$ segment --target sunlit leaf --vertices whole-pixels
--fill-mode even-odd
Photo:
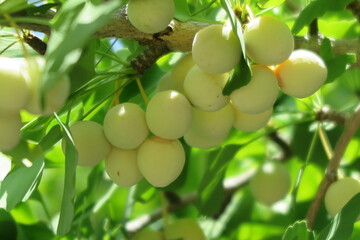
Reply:
[[[312,232],[308,230],[307,226],[306,221],[298,221],[291,225],[289,226],[284,234],[282,238],[282,240],[313,240],[314,238],[314,236]]]
[[[261,0],[258,2],[258,6],[262,8],[267,8],[276,7],[280,5],[286,1],[284,0]]]

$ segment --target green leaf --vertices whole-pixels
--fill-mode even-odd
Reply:
[[[16,206],[19,202],[27,200],[36,188],[41,178],[44,166],[44,161],[43,157],[39,157],[34,161],[30,167],[23,166],[8,174],[2,182],[0,182],[0,208],[3,208],[9,211]]]
[[[299,15],[292,29],[293,34],[297,34],[303,27],[307,26],[316,18],[323,16],[326,12],[333,11],[340,11],[344,9],[349,3],[353,1],[354,0],[341,0],[343,1],[335,0],[316,0],[309,3],[303,10]]]
[[[260,1],[256,4],[261,8],[269,8],[276,7],[280,5],[286,1],[284,0],[258,0]]]
[[[328,226],[323,229],[318,236],[317,240],[345,240],[350,239],[353,231],[354,224],[357,220],[360,214],[360,193],[358,193],[349,201],[335,217]]]
[[[314,236],[312,232],[307,229],[307,226],[306,221],[298,221],[291,225],[289,226],[284,234],[282,238],[282,240],[313,240],[314,238]]]
[[[173,2],[175,3],[175,8],[176,9],[174,17],[180,21],[186,22],[184,21],[189,21],[191,17],[191,15],[188,4],[186,0],[177,0]]]
[[[22,10],[28,7],[27,0],[0,0],[0,15],[7,14],[8,14]]]
[[[67,126],[64,125],[55,113],[55,116],[63,131],[63,138],[65,142],[65,176],[63,194],[59,221],[57,229],[57,234],[62,236],[69,232],[71,228],[74,215],[74,202],[76,189],[75,188],[76,171],[77,161],[77,152],[75,148],[74,143],[69,130]]]
[[[227,145],[218,150],[215,150],[212,155],[215,155],[215,159],[208,159],[213,162],[207,170],[200,184],[198,191],[199,196],[197,202],[197,206],[201,214],[211,216],[219,212],[219,211],[222,206],[222,202],[224,198],[224,194],[223,181],[226,169],[229,163],[235,155],[239,150],[241,146],[230,144],[232,145]]]

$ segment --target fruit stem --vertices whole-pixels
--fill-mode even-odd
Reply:
[[[15,22],[14,22],[9,14],[5,14],[3,15],[6,20],[9,21],[10,26],[15,30],[20,42],[25,59],[26,58],[30,56],[28,50],[27,50],[22,37],[21,36],[19,29],[20,29]]]
[[[136,78],[136,82],[138,86],[139,90],[146,105],[148,104],[149,100],[143,87],[141,83],[140,78]]]
[[[326,154],[329,160],[333,157],[333,152],[334,152],[329,140],[329,139],[325,130],[324,129],[322,124],[320,124],[319,127],[319,135],[323,146]]]

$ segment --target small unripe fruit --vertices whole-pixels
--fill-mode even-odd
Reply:
[[[206,240],[206,238],[202,230],[199,225],[195,219],[185,218],[183,219],[179,219],[174,222],[171,224],[165,227],[164,231],[165,235],[165,238],[171,240],[179,239],[186,240]]]
[[[186,97],[180,93],[176,91],[169,90],[155,94],[150,100],[147,106],[146,113],[146,120],[149,128],[151,132],[160,137],[166,139],[176,139],[182,137],[189,128],[191,123],[192,115],[192,109],[190,104]]]
[[[172,78],[170,72],[164,74],[159,80],[157,84],[156,91],[154,92],[159,92],[169,90],[173,90],[177,91],[177,87],[174,80]]]
[[[273,106],[277,98],[278,94],[278,87],[277,80],[275,75],[270,69],[265,66],[261,66],[257,65],[252,67],[253,76],[248,84],[240,88],[235,90],[230,94],[230,98],[234,107],[240,111],[245,113],[254,114],[260,113],[265,111]]]
[[[197,32],[194,38],[192,46],[192,52],[193,58],[196,64],[204,71],[208,73],[215,74],[220,74],[225,73],[233,69],[239,61],[241,56],[241,50],[240,41],[234,33],[230,24],[224,25],[211,25],[204,28]]]
[[[254,19],[249,22],[245,27],[244,33],[244,37],[246,48],[247,54],[250,59],[256,63],[262,65],[275,65],[280,63],[286,60],[290,55],[294,48],[294,39],[290,30],[286,24],[280,20],[276,18],[269,16],[263,16]]]
[[[144,141],[141,145],[138,150],[138,154],[137,158],[139,169],[142,174],[147,181],[151,184],[156,187],[164,187],[168,185],[174,181],[181,173],[183,169],[185,162],[185,153],[182,144],[177,140],[167,140],[154,136]]]
[[[228,133],[222,135],[214,136],[207,136],[207,134],[203,134],[199,132],[192,129],[191,129],[184,135],[184,139],[187,144],[192,147],[197,148],[204,149],[208,149],[220,146],[226,139],[228,135]]]
[[[353,178],[347,177],[340,179],[330,185],[325,195],[325,206],[329,214],[333,217],[345,206],[348,201],[358,193],[360,192],[360,182],[357,180]]]
[[[115,106],[110,109],[105,116],[103,125],[105,134],[110,143],[114,146],[118,148],[125,149],[135,149],[145,140],[149,133],[149,130],[147,126],[145,117],[145,113],[137,104],[131,103],[123,103]]]
[[[288,170],[285,166],[278,162],[271,161],[264,164],[259,168],[257,172],[250,181],[250,188],[251,192],[256,200],[265,204],[270,205],[284,198],[290,189],[291,181],[290,175]]]
[[[175,6],[173,0],[129,0],[127,8],[127,13],[129,20],[133,26],[142,32],[151,34],[159,32],[165,29],[169,24],[173,18],[175,13]]]
[[[0,151],[4,151],[9,150],[16,146],[19,143],[20,139],[20,130],[22,126],[21,118],[19,113],[14,113],[10,114],[0,114]]]
[[[108,154],[110,150],[111,146],[104,134],[103,127],[99,124],[95,122],[89,121],[79,121],[70,126],[70,131],[74,141],[75,148],[78,153],[78,165],[88,167],[94,166],[100,163]],[[64,148],[66,147],[64,143]]]
[[[161,232],[146,228],[135,234],[131,239],[132,240],[164,240],[163,235]]]
[[[111,180],[121,187],[130,187],[138,183],[142,178],[142,176],[138,168],[137,161],[137,150],[126,150],[113,147],[110,152],[106,158],[105,163],[105,169]]]
[[[205,72],[195,65],[195,66],[191,68],[186,77],[184,83],[184,87],[185,93],[188,98],[193,105],[201,110],[206,111],[216,111],[220,109],[226,105],[229,101],[229,97],[222,94],[222,91],[229,77],[229,73],[219,74],[210,74]]]
[[[61,79],[53,86],[44,93],[44,107],[42,110],[40,87],[40,81],[41,77],[45,64],[45,58],[38,56],[36,57],[31,57],[26,59],[26,66],[24,72],[27,72],[26,76],[28,80],[30,87],[30,93],[29,100],[24,108],[24,109],[33,114],[42,115],[50,115],[60,110],[66,102],[68,96],[70,91],[70,79],[66,75]]]
[[[234,106],[235,118],[234,125],[232,126],[238,130],[246,132],[251,132],[256,131],[264,127],[270,119],[273,111],[273,107],[263,112],[256,114],[250,114],[238,111]]]
[[[304,98],[309,96],[315,93],[324,83],[327,77],[327,68],[323,60],[316,54],[308,50],[298,49],[293,52],[289,58],[289,59],[282,63],[276,67],[275,72],[277,76],[279,85],[282,91],[286,94],[293,97],[300,98]]]
[[[195,62],[193,61],[192,54],[190,53],[181,58],[174,66],[170,73],[171,77],[175,83],[176,88],[174,89],[182,93],[184,93],[184,86],[183,88],[185,78],[190,69],[195,65]]]
[[[23,58],[14,58],[0,57],[0,110],[2,113],[6,112],[10,113],[14,113],[20,111],[20,109],[24,107],[29,96],[29,88],[26,80],[22,72],[25,62]]]

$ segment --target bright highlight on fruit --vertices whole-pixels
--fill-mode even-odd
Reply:
[[[173,240],[177,239],[188,240],[206,240],[206,238],[202,230],[199,225],[195,219],[187,218],[182,218],[184,219],[179,219],[174,222],[171,224],[165,227],[164,231],[165,235],[165,239]]]
[[[137,158],[139,169],[142,174],[147,181],[151,184],[156,187],[164,187],[168,185],[174,181],[181,173],[183,169],[185,162],[185,153],[182,144],[177,140],[167,140],[154,136],[144,141],[145,142],[138,148],[138,154]]]
[[[269,16],[262,16],[252,20],[245,26],[244,35],[247,56],[253,61],[258,64],[263,65],[274,65],[279,64],[287,59],[290,55],[294,48],[294,39],[290,30],[286,24],[280,20],[276,18]]]
[[[110,109],[105,116],[103,125],[105,134],[110,143],[114,146],[118,148],[125,149],[134,149],[138,147],[145,139],[149,135],[149,130],[147,126],[145,116],[145,112],[141,109],[139,105],[132,103],[123,103],[115,106]]]
[[[277,76],[279,85],[282,91],[286,94],[293,97],[300,98],[304,98],[309,96],[315,93],[324,83],[327,77],[327,68],[323,60],[315,53],[308,50],[303,49],[299,49],[294,51],[291,55],[288,60],[280,64],[276,67],[275,72]]]
[[[151,34],[159,32],[165,29],[169,24],[173,18],[175,13],[175,6],[173,0],[129,0],[127,8],[127,12],[128,18],[131,24],[140,31],[142,32]]]
[[[220,74],[225,73],[233,69],[239,61],[241,56],[241,49],[240,42],[238,38],[234,33],[232,29],[231,24],[227,24],[223,25],[211,25],[202,29],[198,31],[194,38],[192,46],[192,53],[194,61],[202,70],[208,73],[215,74]]]
[[[278,162],[270,161],[272,162],[267,162],[260,167],[257,172],[254,176],[250,181],[250,188],[251,192],[256,200],[263,203],[267,205],[271,205],[276,202],[284,198],[288,192],[290,188],[291,182],[290,175],[288,170],[285,166]]]
[[[345,206],[348,201],[358,193],[360,192],[360,182],[357,180],[353,178],[348,177],[344,177],[331,184],[328,189],[325,195],[325,199],[324,200],[327,211],[330,215],[331,217],[335,217],[336,214]]]

